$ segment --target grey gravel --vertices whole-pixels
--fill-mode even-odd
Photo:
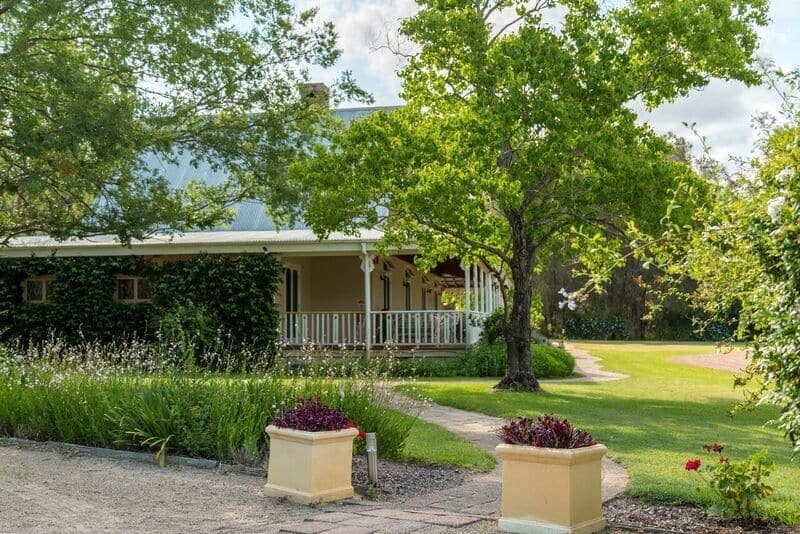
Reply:
[[[745,522],[709,516],[704,509],[691,506],[652,504],[646,503],[628,496],[621,496],[606,503],[603,508],[608,524],[608,533],[674,533],[721,534],[764,533],[776,534],[799,533],[800,529],[772,522]]]
[[[391,500],[417,496],[462,485],[471,472],[465,469],[439,467],[422,463],[399,463],[384,459],[379,459],[378,466],[379,484],[376,492],[369,487],[368,481],[366,456],[355,456],[353,460],[353,484],[358,492],[372,499],[381,500]]]

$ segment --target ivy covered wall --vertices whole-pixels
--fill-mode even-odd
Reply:
[[[160,330],[201,326],[205,334],[218,332],[236,342],[247,343],[257,347],[269,347],[276,339],[279,322],[279,312],[274,298],[282,277],[282,267],[276,259],[268,255],[219,256],[202,255],[190,258],[156,263],[134,256],[102,257],[0,259],[0,338],[42,339],[54,332],[70,340],[90,339],[109,340],[123,336],[155,337]],[[152,299],[146,303],[124,303],[114,300],[118,275],[140,276],[149,280],[153,289]],[[23,281],[36,276],[53,277],[47,303],[27,303],[24,299]]]

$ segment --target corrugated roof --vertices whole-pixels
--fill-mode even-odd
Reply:
[[[202,182],[211,185],[222,185],[228,177],[223,169],[216,169],[206,160],[192,161],[195,157],[189,150],[175,153],[175,162],[167,161],[167,158],[151,153],[143,156],[143,161],[147,167],[156,170],[165,177],[170,187],[177,190],[182,188],[192,181]],[[278,229],[275,223],[267,214],[263,204],[256,201],[246,201],[235,204],[232,208],[234,215],[232,222],[226,225],[217,227],[213,231],[273,231]],[[390,111],[400,106],[388,106],[384,107],[363,107],[338,109],[333,111],[335,116],[347,125],[354,121],[379,111]],[[292,226],[282,229],[305,229],[309,228],[301,220]]]

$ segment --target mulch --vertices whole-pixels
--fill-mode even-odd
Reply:
[[[800,528],[783,525],[779,523],[758,521],[754,522],[746,522],[709,516],[704,509],[694,507],[645,503],[629,496],[621,496],[603,505],[608,527],[607,531],[614,534],[623,533],[671,534],[675,533],[718,534],[767,533],[773,534],[800,533]]]
[[[366,456],[359,456],[353,457],[353,487],[361,494],[373,500],[390,500],[417,496],[432,492],[456,487],[463,484],[471,472],[465,469],[439,467],[422,463],[399,463],[383,459],[378,459],[378,488],[371,488],[368,481],[367,464]]]

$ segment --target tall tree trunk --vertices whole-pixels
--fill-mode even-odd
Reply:
[[[495,387],[495,389],[509,389],[517,391],[537,391],[541,389],[538,381],[534,375],[532,367],[530,346],[531,334],[531,311],[533,280],[533,268],[536,256],[528,238],[521,229],[512,223],[512,234],[515,244],[515,251],[511,267],[511,274],[514,285],[511,310],[505,333],[508,358],[508,366],[506,375]]]

